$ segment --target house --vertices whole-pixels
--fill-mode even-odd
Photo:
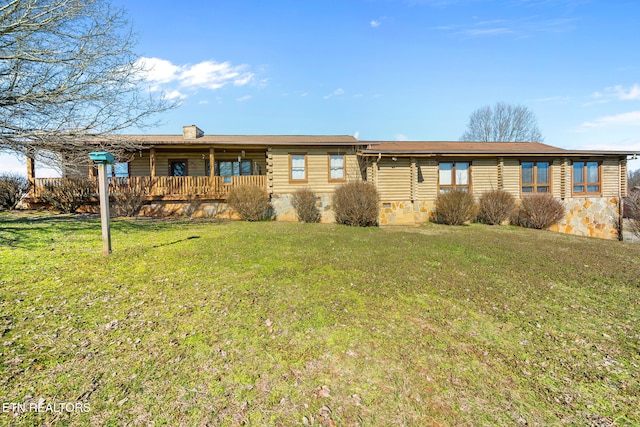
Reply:
[[[518,199],[534,193],[549,193],[566,204],[566,218],[554,227],[555,231],[605,238],[617,238],[616,219],[620,216],[622,199],[626,195],[627,158],[635,153],[618,151],[568,150],[536,142],[485,143],[475,142],[405,142],[361,141],[351,136],[206,135],[196,126],[184,126],[182,135],[150,135],[130,136],[143,148],[112,169],[112,183],[139,186],[147,188],[147,204],[143,213],[174,212],[189,201],[198,200],[203,210],[225,200],[231,190],[242,183],[261,186],[269,193],[278,220],[295,221],[296,215],[291,203],[293,193],[300,188],[308,187],[316,193],[323,221],[332,222],[331,198],[336,188],[348,181],[368,181],[376,186],[381,198],[380,225],[418,224],[428,220],[439,193],[455,190],[468,191],[478,198],[484,192],[495,189],[507,190]],[[33,175],[33,160],[28,165],[29,178],[35,183],[32,198],[36,201],[41,188],[52,183],[52,179],[36,179]]]

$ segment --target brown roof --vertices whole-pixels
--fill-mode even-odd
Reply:
[[[567,150],[537,142],[483,142],[421,141],[383,142],[368,141],[365,149],[361,150],[362,154],[375,155],[427,155],[490,155],[511,156],[534,155],[603,155],[607,154],[614,155],[632,155],[632,152],[610,151]]]
[[[476,142],[454,141],[361,141],[352,136],[346,135],[205,135],[195,139],[185,139],[182,134],[172,135],[122,135],[121,138],[126,138],[144,146],[177,145],[216,145],[223,146],[228,145],[281,146],[343,146],[347,145],[364,147],[358,152],[364,155],[376,156],[380,155],[415,156],[469,155],[484,156],[501,156],[505,157],[529,155],[546,156],[560,155],[573,156],[609,155],[628,156],[637,154],[633,152],[617,151],[606,151],[568,150],[537,142]]]
[[[360,145],[364,144],[352,136],[340,135],[205,135],[196,139],[186,139],[181,135],[126,135],[126,137],[145,145],[174,145],[181,144],[188,145],[245,144],[250,145],[254,144],[263,145]]]

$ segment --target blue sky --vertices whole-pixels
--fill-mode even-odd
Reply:
[[[181,101],[181,106],[161,116],[162,125],[145,133],[180,133],[183,125],[196,124],[208,134],[349,134],[364,140],[459,140],[472,110],[501,101],[528,106],[534,113],[547,144],[572,149],[640,150],[640,3],[636,0],[591,1],[587,0],[319,0],[137,1],[113,0],[115,5],[124,7],[140,37],[138,51],[152,71],[148,75],[151,88]],[[23,164],[1,156],[0,169],[24,169]]]

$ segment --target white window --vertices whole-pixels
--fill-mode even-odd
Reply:
[[[343,181],[345,178],[345,156],[342,154],[329,154],[329,181]]]
[[[300,181],[302,182],[307,180],[306,167],[307,169],[307,158],[306,154],[290,154],[289,158],[290,168],[290,181]]]
[[[441,162],[439,165],[439,192],[443,193],[451,191],[469,191],[470,187],[470,162]]]

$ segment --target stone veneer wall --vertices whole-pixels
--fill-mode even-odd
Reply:
[[[277,221],[298,221],[297,214],[295,209],[292,204],[293,194],[272,194],[271,203],[274,209]],[[335,218],[331,203],[332,199],[333,193],[316,193],[316,204],[321,214],[321,222],[326,223],[331,223],[335,222]]]
[[[618,232],[615,226],[615,222],[619,214],[619,206],[617,198],[596,197],[587,197],[585,198],[569,198],[564,200],[566,211],[565,218],[558,224],[551,227],[550,230],[570,234],[618,240]]]
[[[614,223],[619,213],[618,198],[591,197],[589,198],[573,198],[565,199],[566,214],[564,219],[559,223],[551,227],[550,230],[569,234],[617,240],[618,236]],[[234,212],[223,202],[206,201],[198,203],[170,202],[153,202],[144,206],[139,215],[148,216],[174,216],[215,217],[233,219],[239,219],[238,215]],[[418,201],[382,201],[380,205],[380,214],[379,221],[380,225],[419,225],[429,220],[434,208],[434,202]],[[291,203],[293,194],[274,194],[271,201],[276,215],[276,219],[280,221],[297,221],[296,212]],[[331,205],[332,193],[319,193],[317,203],[321,213],[321,222],[328,223],[335,222],[335,217]]]
[[[433,202],[415,201],[382,201],[380,209],[380,225],[418,225],[426,222],[429,218],[434,206]]]

